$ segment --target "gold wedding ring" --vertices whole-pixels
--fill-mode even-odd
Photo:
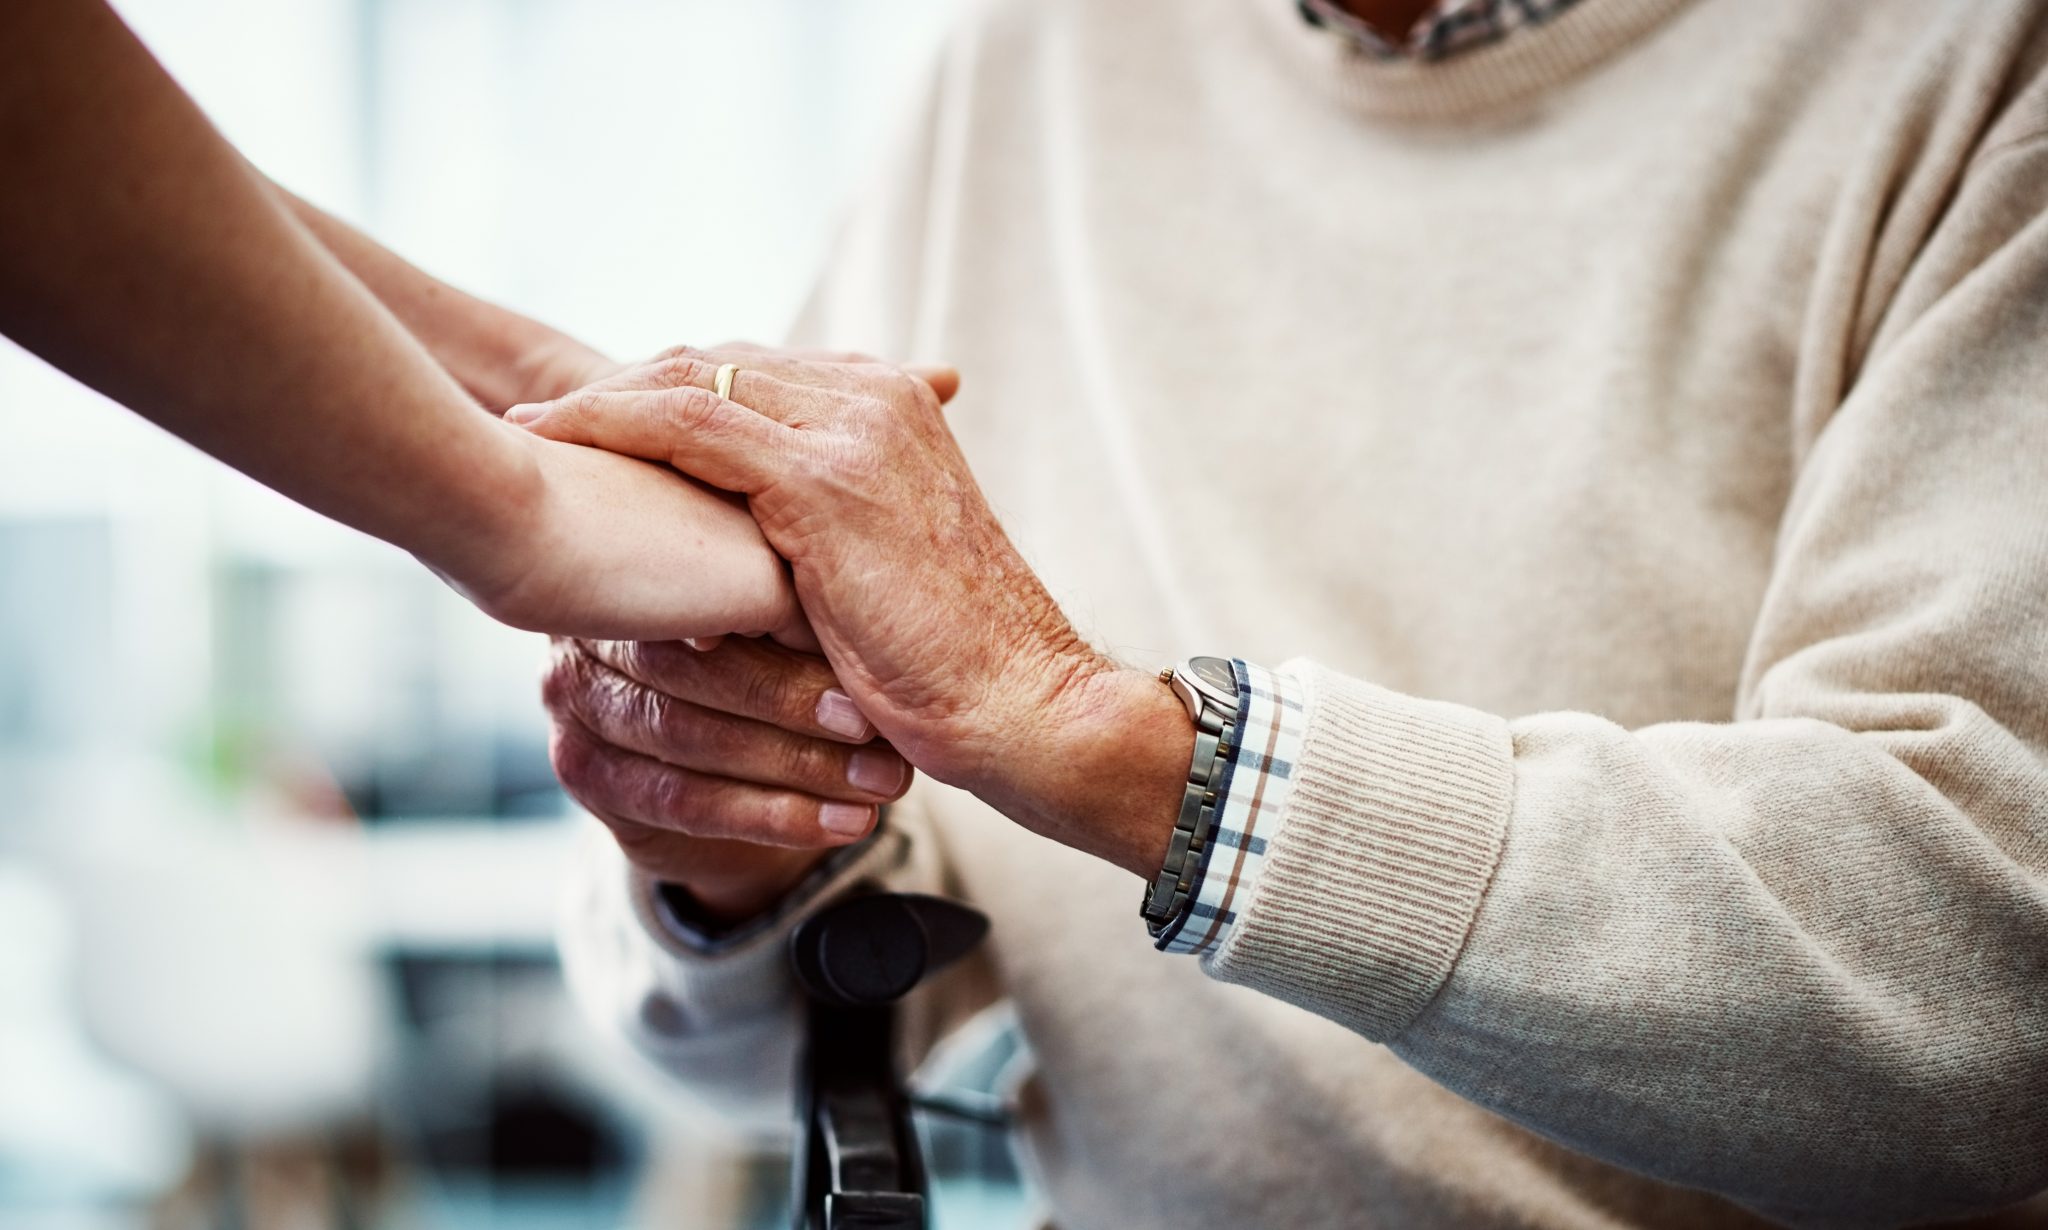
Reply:
[[[740,369],[737,364],[725,363],[716,370],[714,381],[714,390],[721,399],[730,399],[733,382]]]

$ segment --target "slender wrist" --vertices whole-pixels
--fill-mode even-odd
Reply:
[[[414,288],[407,321],[437,360],[443,364],[471,396],[496,415],[515,404],[551,400],[617,370],[619,365],[553,328],[444,284],[430,283]]]
[[[533,328],[521,338],[513,339],[517,346],[504,369],[510,376],[494,396],[485,398],[487,407],[498,413],[514,404],[553,400],[623,370],[624,365],[566,335],[544,326],[527,322]]]
[[[449,450],[450,467],[442,487],[444,516],[420,519],[416,536],[398,543],[465,595],[489,610],[494,599],[511,591],[528,571],[545,516],[546,484],[533,439],[528,434],[507,426],[470,407],[465,407],[464,438]]]
[[[446,327],[461,327],[465,334],[459,343],[451,340],[435,351],[470,394],[496,415],[516,404],[551,401],[621,370],[622,365],[556,329],[481,300],[469,299],[473,309],[460,318],[446,322]]]
[[[271,188],[308,232],[404,324],[467,392],[496,413],[521,402],[550,400],[619,369],[617,364],[552,327],[456,288],[414,267],[352,227],[273,183]]]
[[[429,348],[474,398],[495,415],[522,401],[548,400],[557,395],[547,375],[561,338],[542,325],[451,288],[436,287],[437,297],[449,302],[432,316],[433,326],[421,334]]]
[[[1156,873],[1168,847],[1194,744],[1194,730],[1180,701],[1153,674],[1100,660],[1097,668],[1081,672],[1016,735],[976,795],[1027,828],[1121,867],[1144,879]]]

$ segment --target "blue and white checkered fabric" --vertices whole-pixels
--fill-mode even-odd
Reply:
[[[1179,924],[1162,933],[1157,943],[1162,951],[1206,955],[1217,951],[1251,894],[1270,847],[1281,826],[1305,725],[1306,684],[1301,680],[1241,661],[1233,660],[1244,711],[1226,758],[1218,792],[1218,821],[1214,838],[1203,853],[1190,907]]]

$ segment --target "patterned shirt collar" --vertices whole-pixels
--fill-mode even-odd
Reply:
[[[1499,40],[1520,27],[1544,24],[1572,6],[1578,0],[1438,0],[1402,41],[1396,43],[1331,0],[1295,0],[1305,21],[1346,35],[1365,53],[1378,59],[1435,61]]]

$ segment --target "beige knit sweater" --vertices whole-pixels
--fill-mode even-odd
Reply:
[[[1032,837],[963,795],[920,785],[866,869],[966,897],[995,920],[986,963],[925,999],[933,1022],[1009,994],[1039,1061],[1024,1139],[1051,1212],[1064,1230],[1742,1225],[1758,1214],[1806,1225],[1882,1225],[1979,1213],[2048,1189],[2048,3],[2008,0],[1584,0],[1553,23],[1437,66],[1367,62],[1298,19],[1290,0],[1016,0],[980,17],[952,48],[921,127],[856,217],[804,332],[813,339],[959,363],[968,382],[952,419],[999,512],[1084,631],[1137,665],[1197,652],[1319,661],[1298,784],[1268,872],[1211,971],[1149,948],[1129,875]],[[580,884],[567,945],[572,974],[598,1013],[717,1106],[784,1115],[790,996],[773,934],[716,959],[693,955],[651,920],[644,886],[605,852]]]

